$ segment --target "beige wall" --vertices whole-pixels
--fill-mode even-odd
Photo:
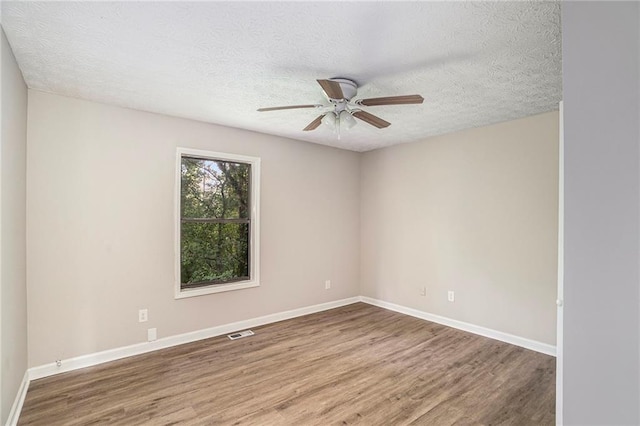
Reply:
[[[1,74],[1,107],[0,192],[0,313],[0,352],[1,356],[0,379],[0,424],[4,424],[8,416],[27,367],[27,310],[26,287],[26,222],[25,218],[26,168],[27,88],[4,33],[0,28]]]
[[[433,138],[419,143],[407,144],[364,153],[361,164],[361,294],[367,296],[546,343],[555,344],[556,321],[558,156],[558,112],[552,112],[522,119]],[[447,290],[455,290],[455,303],[447,302]],[[419,295],[422,286],[428,287],[426,296]]]
[[[224,127],[99,104],[29,90],[27,219],[29,319],[29,366],[36,366],[67,358],[146,341],[146,328],[157,327],[160,338],[295,308],[359,295],[359,157],[357,153]],[[261,287],[178,300],[174,299],[174,206],[175,148],[181,146],[262,157],[261,228]],[[149,308],[149,322],[137,323],[138,308]],[[324,290],[324,279],[332,279],[332,289]]]
[[[67,358],[146,341],[146,328],[157,327],[159,338],[361,294],[554,345],[557,247],[557,164],[558,116],[555,112],[361,154],[261,134],[99,104],[29,90],[27,219],[29,316],[29,366],[36,366]],[[262,157],[262,287],[178,300],[173,298],[175,146],[207,149]],[[149,308],[149,323],[137,323],[137,309]],[[456,290],[456,302],[446,302],[446,290]],[[324,291],[324,279],[332,279],[332,290]],[[427,286],[427,297],[420,296],[420,287]]]

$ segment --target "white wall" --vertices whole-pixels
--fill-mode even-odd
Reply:
[[[431,138],[419,143],[406,144],[364,153],[361,166],[361,287],[363,295],[542,342],[555,346],[558,204],[558,112],[552,112],[531,117]],[[447,302],[447,290],[455,290],[455,303]],[[427,287],[426,297],[419,294],[423,286]]]
[[[295,308],[359,295],[359,157],[357,153],[224,127],[83,101],[29,90],[27,216],[29,323],[29,366],[36,366],[67,358],[146,341],[146,328],[157,327],[160,338]],[[262,157],[261,204],[261,287],[178,300],[174,299],[174,208],[175,148],[179,146]],[[149,308],[149,322],[140,324],[136,321],[138,308]],[[324,279],[332,279],[332,290],[324,290]]]
[[[14,401],[27,367],[27,309],[26,286],[26,233],[25,204],[27,104],[27,89],[3,30],[0,29],[1,73],[1,105],[0,196],[0,355],[1,362],[0,371],[0,424],[4,424]]]
[[[564,329],[563,390],[564,418],[558,420],[566,425],[636,425],[640,423],[639,285],[640,235],[640,131],[639,127],[640,107],[639,65],[640,61],[640,5],[636,2],[563,2],[562,19],[565,170],[564,295]]]

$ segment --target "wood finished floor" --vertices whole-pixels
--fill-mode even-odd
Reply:
[[[18,425],[166,425],[170,424],[203,425],[555,425],[555,358],[532,351],[361,303],[255,328],[256,336],[233,341],[222,336],[33,381],[28,391]]]

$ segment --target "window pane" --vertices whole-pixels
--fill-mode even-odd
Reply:
[[[225,218],[230,219],[250,217],[249,195],[250,181],[250,164],[187,157],[183,156],[181,168],[181,216],[189,218]]]
[[[181,226],[181,283],[182,288],[197,286],[197,283],[221,283],[245,280],[249,280],[249,223],[219,223],[183,222]]]

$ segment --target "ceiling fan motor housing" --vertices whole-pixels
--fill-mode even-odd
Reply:
[[[343,99],[348,101],[355,97],[357,93],[357,88],[358,88],[357,84],[353,81],[348,79],[342,78],[332,78],[328,80],[338,83],[340,86],[344,97]],[[326,96],[331,101],[339,101],[342,99],[333,99]]]

